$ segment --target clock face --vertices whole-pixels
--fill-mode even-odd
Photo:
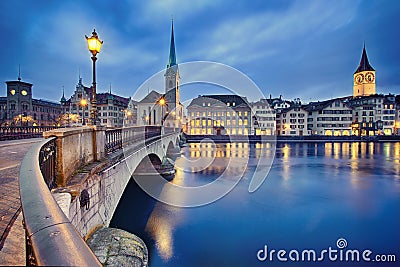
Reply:
[[[10,91],[11,95],[15,95],[16,91],[13,89],[11,90]]]
[[[24,97],[25,96],[27,95],[27,91],[26,90],[22,90],[21,93]]]
[[[365,77],[366,81],[370,83],[374,82],[374,80],[375,78],[373,73],[371,72],[367,72]]]
[[[364,75],[363,74],[359,74],[355,76],[355,83],[357,84],[361,84],[364,80]]]

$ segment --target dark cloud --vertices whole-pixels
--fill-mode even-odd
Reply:
[[[0,1],[0,33],[2,37],[0,44],[0,81],[17,79],[19,63],[23,79],[34,84],[34,97],[59,101],[63,85],[67,94],[72,94],[78,79],[79,70],[86,85],[91,83],[91,61],[83,35],[90,35],[94,27],[105,42],[98,61],[98,82],[100,91],[108,90],[111,83],[114,92],[129,97],[148,77],[164,68],[167,62],[170,31],[170,17],[174,14],[177,54],[179,63],[194,60],[210,60],[230,65],[249,75],[265,93],[292,98],[299,97],[306,101],[348,95],[352,93],[352,75],[360,60],[362,46],[365,39],[370,62],[377,71],[378,91],[399,93],[400,71],[398,47],[399,37],[398,33],[400,1],[230,1],[222,0],[188,1],[171,0],[162,1]],[[5,83],[0,94],[5,95]]]

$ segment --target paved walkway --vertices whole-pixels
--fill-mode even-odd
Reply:
[[[28,149],[35,143],[44,139],[41,138],[35,138],[33,139],[29,139],[5,141],[0,141],[0,265],[25,265],[25,251],[24,230],[22,226],[22,219],[21,206],[19,192],[19,185],[18,183],[20,164]]]

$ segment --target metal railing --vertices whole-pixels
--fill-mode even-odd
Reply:
[[[21,164],[19,181],[20,185],[20,192],[22,208],[26,233],[26,257],[27,265],[71,266],[101,266],[101,264],[71,223],[52,196],[48,184],[51,185],[54,178],[55,171],[49,171],[45,168],[53,168],[55,165],[51,158],[55,155],[52,149],[55,138],[50,138],[32,146],[25,156]],[[42,166],[38,163],[42,156]],[[44,178],[43,172],[47,173],[48,177]]]
[[[60,127],[52,126],[3,126],[1,127],[0,128],[0,141],[9,140],[21,139],[38,137],[42,137],[43,132],[51,130]]]
[[[153,141],[157,139],[161,138],[162,134],[173,134],[177,129],[173,128],[158,126],[130,126],[132,127],[127,127],[115,129],[107,130],[105,136],[106,136],[105,145],[105,152],[107,155],[112,153],[128,145],[136,143],[141,141],[145,144],[148,144],[149,141]]]
[[[55,177],[56,175],[56,147],[55,138],[53,138],[47,142],[40,148],[39,155],[39,166],[45,182],[50,190],[56,187]]]

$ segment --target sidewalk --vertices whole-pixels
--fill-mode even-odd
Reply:
[[[25,265],[25,232],[22,223],[22,217],[19,190],[19,173],[21,161],[30,147],[35,143],[44,140],[41,138],[35,138],[31,139],[24,139],[18,140],[0,141],[0,265]]]

